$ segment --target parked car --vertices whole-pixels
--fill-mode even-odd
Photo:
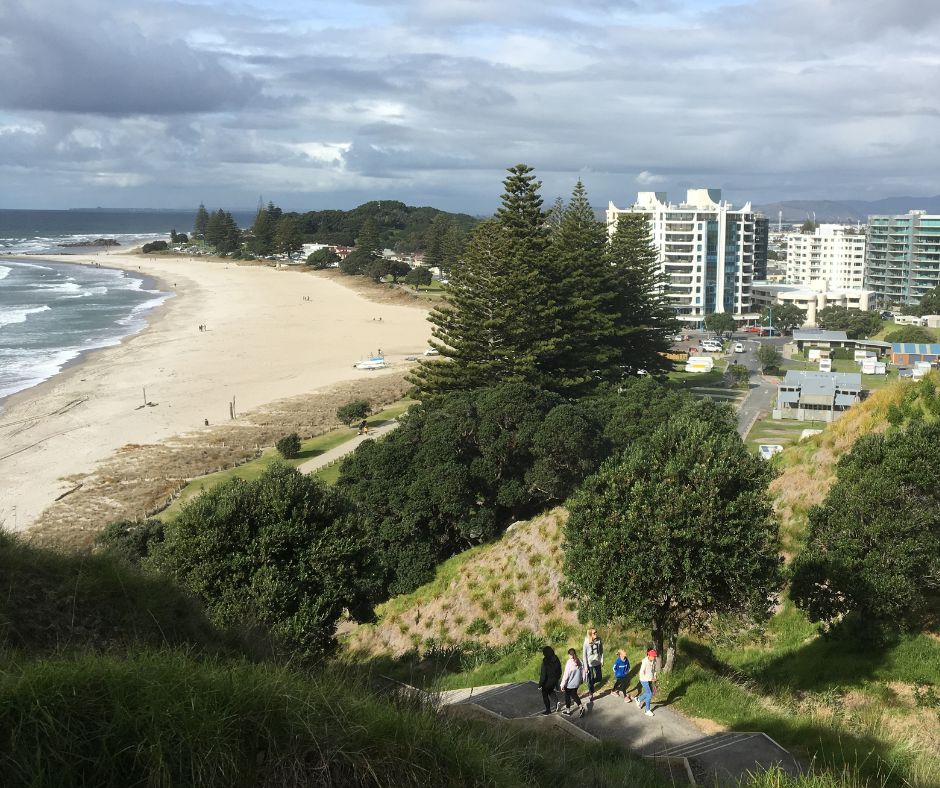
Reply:
[[[425,357],[426,356],[434,356],[439,355],[439,351],[433,348],[427,348],[424,352]]]
[[[742,342],[736,342],[734,345],[734,353],[742,353],[746,352],[745,347]]]
[[[759,330],[759,336],[764,337],[771,337],[780,336],[780,332],[776,329],[768,327],[761,327]]]

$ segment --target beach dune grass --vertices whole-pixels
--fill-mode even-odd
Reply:
[[[173,518],[185,502],[202,491],[218,485],[236,477],[249,481],[256,480],[271,463],[279,459],[295,467],[339,446],[353,439],[358,434],[357,425],[339,427],[317,436],[301,441],[301,448],[297,456],[285,461],[274,447],[267,447],[253,460],[189,481],[170,505],[159,514],[159,518]],[[394,419],[403,414],[416,401],[405,399],[395,403],[366,419],[370,427],[374,427]],[[336,482],[334,477],[329,483]],[[335,472],[338,476],[338,465]]]

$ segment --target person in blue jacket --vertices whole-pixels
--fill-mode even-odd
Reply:
[[[613,672],[615,680],[613,692],[619,695],[626,701],[628,701],[630,663],[625,650],[621,649],[617,651],[618,656],[613,665]]]

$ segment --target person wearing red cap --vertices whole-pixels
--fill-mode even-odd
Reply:
[[[656,663],[658,655],[656,649],[649,649],[646,657],[641,661],[639,672],[639,679],[644,692],[634,701],[642,711],[644,702],[646,703],[646,716],[654,716],[651,708],[653,693],[653,683],[656,679]]]

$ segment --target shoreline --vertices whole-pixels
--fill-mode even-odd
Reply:
[[[121,336],[118,341],[110,344],[79,351],[77,356],[65,362],[58,371],[40,382],[19,391],[0,397],[0,427],[5,420],[4,414],[22,398],[26,398],[38,389],[49,384],[78,367],[98,354],[119,347],[132,338],[150,330],[154,322],[158,320],[178,295],[171,286],[156,276],[145,274],[141,271],[112,265],[99,265],[100,268],[134,274],[143,281],[141,288],[146,290],[157,289],[166,296],[161,303],[149,308],[141,314],[143,325],[139,328]],[[43,256],[36,254],[33,259],[53,263],[63,263],[88,267],[93,263],[73,260],[48,259],[49,255]],[[33,262],[33,260],[11,255],[6,258],[16,262]]]
[[[47,261],[99,265],[151,277],[173,297],[144,315],[148,325],[115,345],[87,351],[46,381],[4,399],[0,425],[0,442],[5,450],[0,461],[0,520],[7,529],[28,530],[57,498],[93,473],[99,464],[123,452],[220,425],[239,425],[229,411],[233,400],[236,416],[277,401],[322,390],[339,383],[378,378],[406,368],[404,357],[421,353],[431,332],[423,309],[371,301],[341,284],[314,276],[297,277],[297,271],[178,256],[145,257],[124,252],[95,255],[44,255]],[[391,369],[365,373],[352,366],[382,347]],[[114,503],[104,499],[100,504],[104,512]],[[196,330],[204,322],[207,332]]]

